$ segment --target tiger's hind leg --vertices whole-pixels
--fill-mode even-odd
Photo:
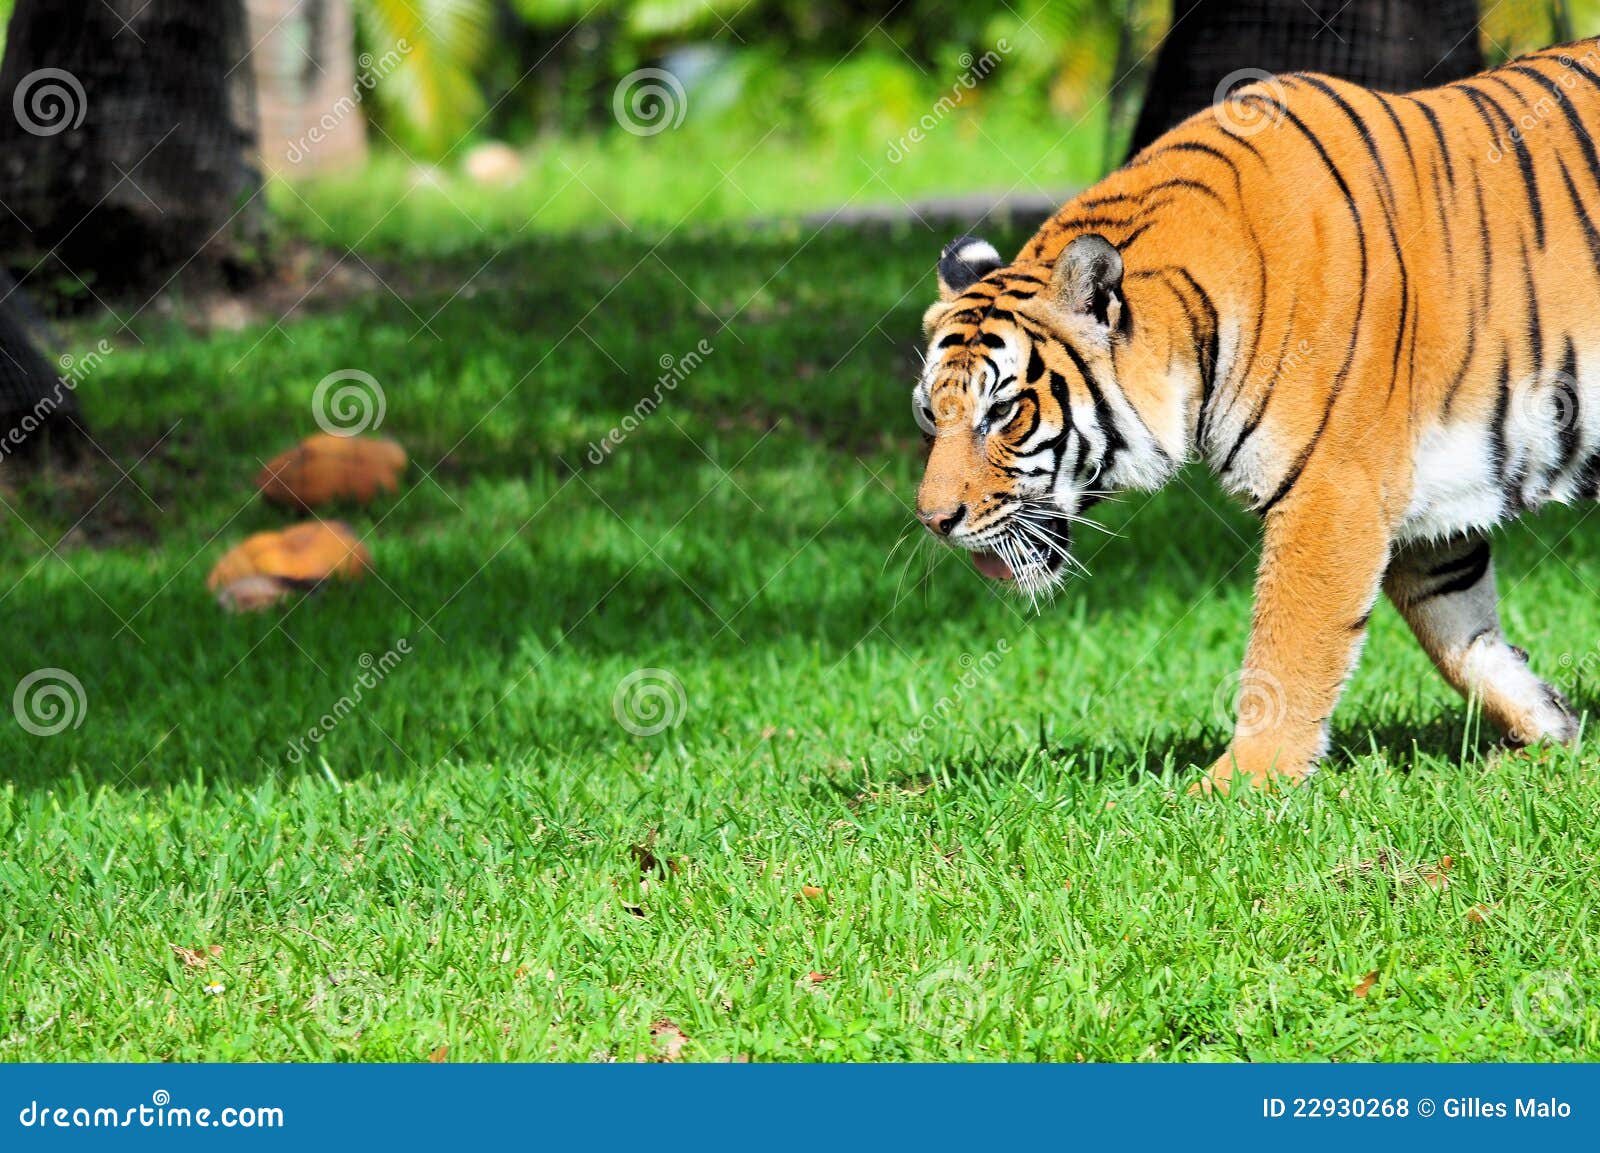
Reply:
[[[1482,710],[1516,746],[1547,740],[1565,743],[1577,736],[1577,721],[1562,694],[1530,671],[1526,653],[1510,644],[1501,631],[1489,541],[1479,535],[1433,544],[1412,544],[1397,550],[1384,579],[1384,590],[1446,680],[1464,696],[1481,701]]]

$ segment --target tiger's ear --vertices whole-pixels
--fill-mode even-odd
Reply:
[[[989,273],[1002,266],[1003,262],[997,250],[988,242],[966,234],[950,242],[942,250],[937,269],[941,300],[953,299]]]
[[[1123,309],[1121,290],[1123,274],[1123,261],[1117,249],[1100,235],[1089,234],[1076,238],[1068,244],[1059,257],[1052,276],[1052,288],[1059,308],[1071,315],[1088,317],[1105,329],[1114,330],[1118,327]]]

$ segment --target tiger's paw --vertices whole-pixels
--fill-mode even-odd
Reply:
[[[1529,666],[1527,652],[1509,644],[1496,633],[1479,637],[1468,647],[1462,662],[1463,670],[1481,703],[1485,715],[1504,733],[1504,745],[1514,748],[1545,743],[1564,744],[1575,740],[1579,732],[1579,720],[1562,692],[1536,675]]]
[[[1253,755],[1247,750],[1232,748],[1221,756],[1188,791],[1190,796],[1228,795],[1233,788],[1241,785],[1250,789],[1268,792],[1276,788],[1298,785],[1310,775],[1311,765],[1286,766],[1278,756],[1262,757]]]
[[[1526,704],[1508,717],[1498,718],[1504,729],[1504,744],[1512,749],[1543,744],[1567,744],[1576,740],[1580,727],[1578,719],[1564,695],[1552,686],[1540,681],[1537,691],[1530,694]]]

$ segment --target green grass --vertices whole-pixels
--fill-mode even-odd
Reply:
[[[428,255],[451,254],[510,238],[575,230],[660,233],[684,226],[830,212],[844,205],[902,206],[917,199],[973,192],[1057,195],[1095,180],[1106,162],[1103,108],[1074,122],[998,109],[984,116],[951,116],[923,132],[919,141],[905,139],[918,118],[879,117],[881,131],[787,136],[776,130],[731,134],[689,124],[642,139],[616,131],[595,137],[549,137],[522,150],[524,173],[510,185],[476,185],[460,172],[468,150],[464,146],[433,166],[382,154],[362,171],[272,187],[271,202],[288,228],[326,243],[361,245]]]
[[[368,254],[388,280],[424,285],[405,303],[383,291],[282,326],[192,341],[144,320],[80,389],[110,463],[8,490],[0,579],[6,634],[0,692],[39,667],[70,670],[85,690],[81,724],[46,738],[0,724],[0,1059],[428,1059],[638,1059],[685,1035],[682,1059],[1572,1059],[1595,1056],[1600,1038],[1598,759],[1591,749],[1499,757],[1386,607],[1337,721],[1335,756],[1312,784],[1270,801],[1196,803],[1182,789],[1225,743],[1224,684],[1241,655],[1248,620],[1255,526],[1194,473],[1160,496],[1110,505],[1083,553],[1094,572],[1038,617],[988,586],[958,557],[900,548],[920,460],[907,398],[937,238],[917,231],[824,234],[726,229],[669,238],[520,236],[455,296],[490,248],[430,267]],[[415,465],[401,494],[345,515],[373,548],[375,575],[257,618],[223,615],[202,580],[226,545],[287,518],[249,498],[256,463],[312,430],[311,389],[342,367],[372,372]],[[1550,673],[1587,668],[1599,638],[1600,536],[1563,511],[1506,532],[1500,554],[1510,629]],[[683,690],[679,723],[651,737],[625,732],[613,710],[618,683],[642,668],[668,670]],[[662,371],[706,339],[714,350],[601,465],[587,458]],[[350,709],[364,664],[404,642],[410,651]],[[335,709],[348,714],[302,756],[293,742]],[[169,945],[223,949],[204,971],[186,967]],[[1527,1000],[1537,986],[1575,995],[1570,1005]],[[1450,856],[1448,887],[1422,877]]]

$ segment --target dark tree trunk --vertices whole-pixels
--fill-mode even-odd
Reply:
[[[1130,147],[1130,156],[1169,128],[1226,94],[1218,88],[1237,73],[1323,72],[1383,91],[1404,92],[1445,83],[1482,71],[1484,64],[1477,36],[1477,0],[1268,0],[1174,0],[1173,26],[1158,53]]]
[[[12,278],[0,271],[0,371],[0,470],[9,462],[37,463],[52,448],[68,460],[76,455],[82,430],[74,391],[79,375],[70,363],[62,363],[60,372],[36,349],[35,319],[21,298]]]
[[[12,99],[0,118],[0,249],[27,282],[42,261],[50,275],[71,275],[96,293],[155,291],[172,272],[190,263],[229,272],[243,244],[254,242],[260,218],[252,209],[260,178],[253,169],[255,123],[245,16],[241,0],[17,0],[0,69],[0,99]]]

